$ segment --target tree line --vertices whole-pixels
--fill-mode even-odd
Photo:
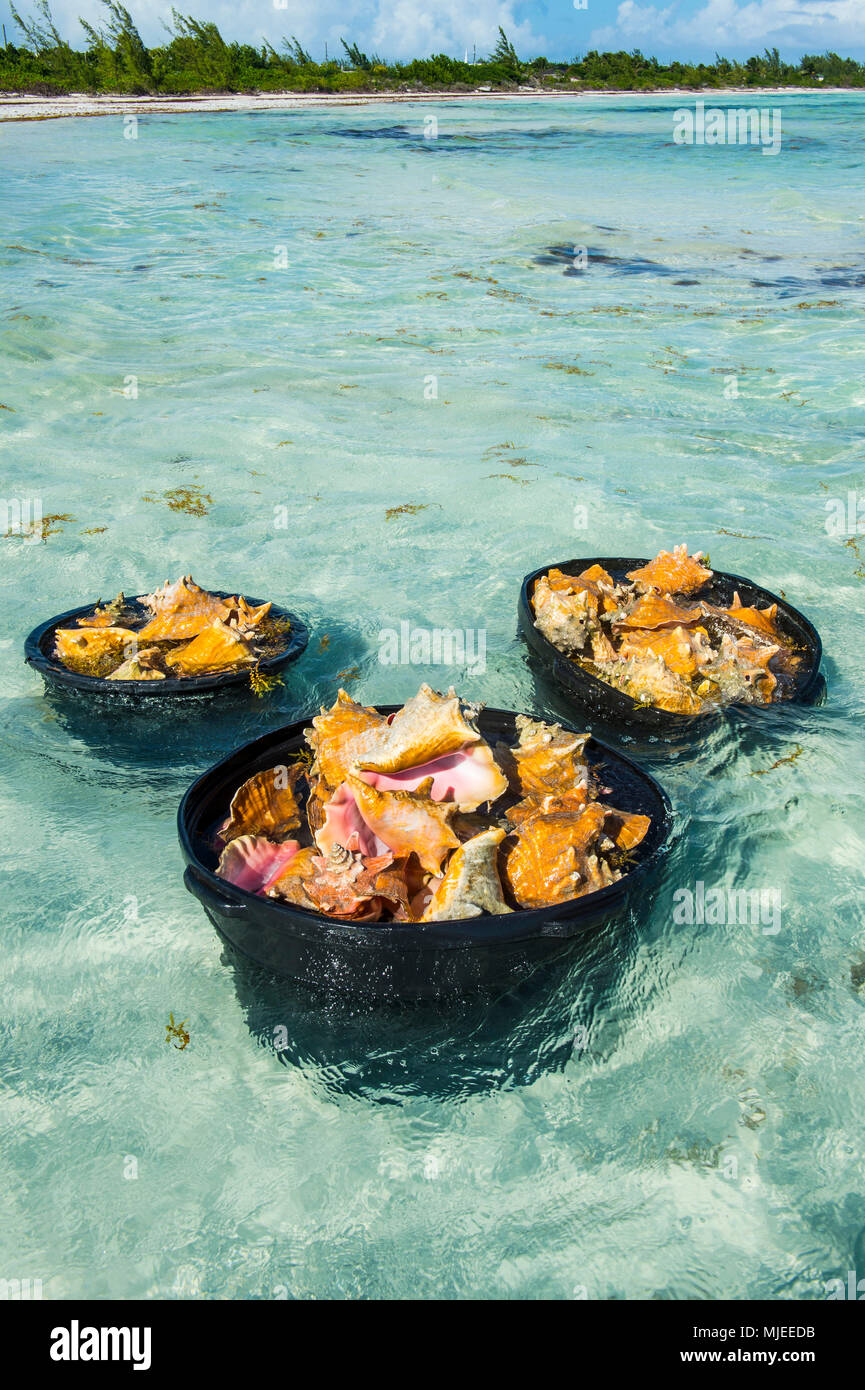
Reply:
[[[315,59],[294,36],[283,38],[279,49],[265,40],[260,47],[224,40],[216,24],[172,10],[164,44],[147,48],[129,11],[117,0],[101,0],[105,12],[100,24],[80,20],[85,43],[77,49],[58,32],[48,0],[36,0],[34,11],[25,16],[10,4],[19,42],[4,41],[0,54],[0,90],[50,96],[74,91],[131,94],[165,94],[292,91],[327,92],[426,90],[472,90],[485,86],[508,90],[527,86],[543,90],[660,90],[677,87],[815,86],[865,87],[865,65],[830,52],[803,56],[797,64],[782,62],[777,47],[739,62],[716,54],[713,63],[662,62],[639,51],[602,53],[593,50],[566,63],[541,57],[522,60],[502,29],[490,54],[468,62],[443,54],[398,63],[364,51],[343,39],[341,53]]]

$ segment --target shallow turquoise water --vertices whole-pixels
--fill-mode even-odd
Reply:
[[[145,118],[129,140],[121,117],[0,126],[3,220],[1,260],[3,492],[64,516],[43,545],[1,538],[5,1062],[0,1077],[0,1277],[41,1278],[48,1297],[823,1297],[825,1280],[846,1274],[865,1215],[862,1079],[865,938],[861,638],[865,536],[827,533],[827,502],[864,492],[862,96],[783,97],[783,150],[674,147],[672,101],[632,98]],[[679,837],[663,878],[636,915],[553,976],[515,995],[435,1012],[326,1007],[235,968],[181,881],[174,811],[189,780],[236,744],[331,702],[343,671],[364,701],[405,699],[423,678],[505,707],[564,713],[535,682],[514,632],[518,580],[530,567],[583,554],[650,554],[681,539],[710,551],[714,564],[783,590],[822,630],[829,703],[737,720],[691,751],[648,744],[634,750],[665,784],[677,807]],[[309,652],[272,699],[187,712],[172,723],[134,715],[106,718],[49,697],[19,659],[22,637],[42,617],[122,588],[133,594],[189,569],[200,583],[276,597],[313,625]],[[486,672],[380,664],[380,633],[401,623],[484,631]],[[700,882],[779,894],[781,929],[674,922],[674,893]],[[196,486],[212,499],[203,518],[169,509],[163,493]],[[185,1052],[165,1046],[168,1013],[190,1022]],[[589,248],[585,275],[547,248]]]

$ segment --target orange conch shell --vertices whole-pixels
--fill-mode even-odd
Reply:
[[[314,768],[328,788],[335,789],[344,781],[355,761],[361,736],[383,728],[387,723],[386,718],[374,709],[358,704],[341,688],[333,706],[312,720],[312,729],[306,732],[307,741],[315,754]]]
[[[735,592],[732,607],[723,611],[730,617],[747,624],[774,640],[780,639],[781,635],[776,623],[778,604],[774,603],[764,609],[759,609],[742,605],[738,592]]]
[[[518,744],[512,748],[500,743],[497,748],[501,763],[507,774],[511,790],[522,797],[539,796],[568,791],[581,783],[585,785],[588,781],[588,768],[582,756],[589,735],[579,735],[563,730],[559,724],[551,725],[519,716],[516,722],[519,738]]]
[[[141,602],[154,614],[165,612],[178,612],[184,609],[192,611],[213,611],[217,605],[223,606],[224,601],[197,585],[192,579],[191,575],[185,575],[173,583],[167,581],[152,593],[142,597]]]
[[[669,594],[675,593],[688,594],[695,592],[713,576],[713,571],[700,564],[701,552],[692,556],[688,554],[687,547],[684,543],[674,547],[672,552],[662,551],[646,566],[628,573],[627,578],[645,590],[656,589]]]
[[[461,701],[452,689],[444,697],[423,683],[417,695],[408,700],[394,716],[390,724],[385,722],[359,739],[355,759],[357,768],[382,773],[394,773],[428,763],[463,749],[468,744],[481,741],[480,732],[470,720],[473,711],[465,710]]]
[[[382,908],[377,884],[380,874],[392,864],[392,854],[365,859],[335,844],[325,857],[317,857],[312,861],[315,871],[314,876],[304,880],[304,890],[313,907],[319,911],[342,919],[374,921],[380,917]]]
[[[667,595],[651,591],[639,598],[635,605],[616,624],[616,628],[639,629],[654,629],[682,625],[687,626],[697,623],[703,614],[700,606],[686,607],[678,604]]]
[[[76,619],[78,627],[89,627],[96,628],[114,626],[125,626],[124,618],[128,621],[134,620],[134,613],[128,607],[122,590],[111,603],[104,605],[97,605],[90,614]]]
[[[271,879],[266,891],[267,896],[280,899],[312,910],[313,904],[306,894],[304,887],[305,880],[314,876],[315,872],[314,862],[318,856],[318,850],[314,847],[307,847],[298,851],[278,876]]]
[[[133,655],[137,648],[137,634],[124,627],[102,626],[55,630],[55,653],[63,662],[84,657],[88,659],[115,654],[119,659],[126,654]]]
[[[520,822],[511,836],[505,853],[503,877],[521,908],[534,908],[569,900],[615,880],[616,873],[589,850],[600,834],[606,817],[605,809],[597,803],[590,803],[579,815],[539,813]]]
[[[105,678],[112,681],[135,680],[156,680],[165,679],[165,673],[159,664],[161,660],[161,654],[157,648],[142,650],[128,658]]]
[[[177,669],[183,675],[200,675],[228,670],[241,665],[252,663],[255,659],[251,645],[224,622],[216,621],[206,628],[188,644],[166,655],[166,664]]]
[[[139,632],[143,640],[162,641],[189,641],[217,621],[226,621],[231,613],[231,606],[237,600],[225,600],[199,587],[190,576],[185,576],[172,584],[167,583],[141,601],[150,609],[153,616]]]
[[[669,670],[680,677],[691,677],[712,658],[713,652],[704,630],[690,630],[681,626],[651,631],[632,631],[627,633],[619,648],[620,657],[627,660],[633,657],[640,659],[645,655],[655,656],[662,660]]]
[[[702,702],[682,677],[670,670],[661,658],[645,653],[626,660],[618,658],[614,661],[605,663],[602,669],[604,679],[641,704],[652,705],[670,712],[689,714],[698,714],[702,708]]]
[[[183,609],[177,612],[164,611],[152,618],[138,633],[143,641],[189,641],[220,620],[224,621],[228,615],[228,610],[220,602],[219,607],[201,612]]]
[[[349,776],[347,783],[353,793],[359,812],[370,831],[389,848],[396,858],[415,853],[423,869],[437,875],[449,850],[457,848],[460,842],[449,824],[457,808],[454,803],[432,801],[429,795],[432,779],[428,779],[415,791],[380,791],[355,776]]]
[[[299,763],[289,767],[279,766],[257,773],[242,784],[233,797],[228,818],[219,833],[225,844],[243,834],[261,835],[276,841],[285,839],[290,832],[301,825],[301,814],[295,791],[296,784],[305,769]]]
[[[555,568],[550,569],[545,577],[550,589],[557,592],[572,593],[586,591],[595,602],[590,606],[596,612],[601,608],[605,611],[613,611],[617,605],[614,595],[615,582],[611,575],[598,564],[593,564],[578,575],[574,576]]]
[[[446,871],[422,917],[422,921],[438,921],[457,920],[476,917],[483,913],[496,914],[508,913],[512,911],[504,899],[497,865],[498,849],[506,833],[496,827],[476,835],[456,850],[449,860]]]
[[[643,841],[651,825],[651,818],[643,814],[625,812],[609,806],[604,806],[606,817],[604,824],[605,833],[620,850],[629,851],[635,848]]]

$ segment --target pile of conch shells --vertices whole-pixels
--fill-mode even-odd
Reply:
[[[392,717],[354,702],[343,690],[304,733],[313,757],[258,772],[239,787],[215,836],[219,876],[246,890],[352,922],[430,922],[465,919],[560,903],[595,891],[623,877],[630,854],[649,831],[650,817],[620,811],[604,802],[583,754],[587,738],[519,715],[516,742],[490,747],[477,728],[478,706],[466,705],[451,689],[446,696],[424,686]]]
[[[223,598],[201,588],[187,575],[135,601],[127,601],[122,593],[111,604],[97,606],[72,627],[56,629],[54,655],[73,671],[114,681],[147,681],[215,674],[255,666],[261,658],[285,646],[288,635],[288,623],[270,617],[271,602],[252,608],[243,597]]]
[[[761,609],[743,605],[737,593],[728,609],[700,599],[699,593],[714,576],[699,552],[691,556],[683,543],[670,552],[662,551],[650,563],[627,574],[627,582],[618,583],[597,563],[574,577],[554,568],[537,581],[532,598],[535,625],[558,649],[603,680],[640,703],[687,715],[704,713],[731,703],[767,704],[790,696],[801,657],[777,624],[777,603]]]

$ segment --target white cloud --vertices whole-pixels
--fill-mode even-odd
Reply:
[[[692,15],[683,15],[676,3],[662,8],[632,0],[624,0],[618,7],[615,24],[592,32],[590,47],[603,48],[642,45],[656,49],[699,48],[707,53],[769,45],[840,49],[865,42],[865,3],[861,0],[752,0],[743,4],[736,0],[708,0]]]
[[[478,57],[487,56],[494,46],[500,25],[521,55],[536,56],[543,51],[546,40],[534,32],[529,22],[517,23],[513,5],[495,0],[474,0],[470,5],[463,0],[429,0],[378,0],[371,47],[387,56],[407,57],[439,52],[462,56],[467,49],[471,58],[473,44],[477,47]]]
[[[380,53],[386,58],[409,58],[442,51],[460,57],[476,45],[478,57],[487,56],[498,38],[498,28],[501,24],[521,55],[534,56],[543,51],[548,40],[533,31],[529,22],[517,22],[514,2],[495,0],[409,0],[315,0],[286,0],[277,7],[273,0],[173,0],[179,11],[217,23],[224,38],[260,44],[265,37],[278,48],[283,36],[295,36],[320,60],[326,40],[331,56],[342,53],[340,39],[358,43],[363,51]],[[105,12],[98,0],[52,0],[52,10],[60,32],[78,47],[85,40],[78,21],[80,15],[92,23],[101,22]],[[124,0],[147,44],[151,45],[167,41],[162,21],[170,21],[172,0]],[[18,6],[26,16],[32,7],[24,0]],[[7,18],[7,32],[12,39],[16,28]],[[7,9],[4,0],[0,0],[0,11]]]

